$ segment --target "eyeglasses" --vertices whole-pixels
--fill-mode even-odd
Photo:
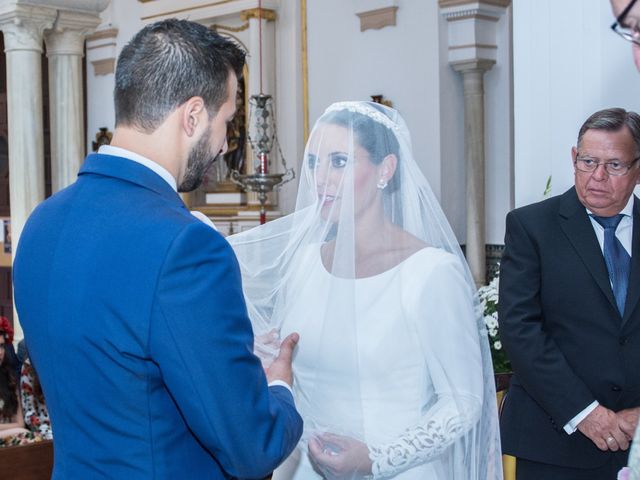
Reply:
[[[628,28],[621,25],[629,11],[633,7],[637,0],[632,0],[616,19],[616,21],[611,25],[611,29],[616,33],[626,40],[636,44],[640,46],[640,32],[637,25],[632,28]]]
[[[580,171],[590,173],[595,172],[600,165],[604,165],[605,171],[612,176],[621,176],[626,175],[636,161],[640,160],[639,156],[627,164],[620,161],[601,162],[589,157],[577,157],[574,163],[576,168]]]

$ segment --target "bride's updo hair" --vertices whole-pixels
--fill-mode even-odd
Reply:
[[[353,130],[357,143],[368,152],[372,163],[380,164],[385,157],[393,153],[400,162],[400,147],[396,135],[389,126],[364,113],[347,109],[328,111],[320,118],[320,123],[337,125]],[[366,102],[367,107],[372,108],[372,113],[385,115],[390,126],[396,124],[386,113],[385,108],[373,102]],[[400,180],[399,175],[394,174],[384,192],[393,192],[399,188]]]

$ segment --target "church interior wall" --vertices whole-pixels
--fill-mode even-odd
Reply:
[[[383,94],[403,116],[411,133],[415,158],[430,182],[436,196],[440,196],[440,183],[439,66],[439,17],[437,3],[408,1],[386,2],[387,6],[394,3],[398,5],[397,25],[360,32],[359,18],[355,15],[367,4],[363,2],[338,0],[311,1],[307,4],[309,67],[309,115],[312,124],[329,104],[342,100],[370,100],[370,95]]]
[[[496,64],[484,74],[485,110],[485,221],[486,244],[501,245],[504,240],[504,217],[513,206],[513,116],[512,105],[513,77],[511,35],[512,28],[511,9],[509,8],[497,23],[496,35],[497,51]],[[464,128],[464,92],[461,75],[453,70],[449,64],[447,48],[447,22],[441,15],[439,20],[440,38],[440,88],[438,92],[441,102],[439,123],[441,150],[442,180],[441,202],[448,219],[459,240],[464,243],[466,232],[466,196]]]
[[[94,67],[91,63],[93,52],[88,49],[86,66],[87,70],[87,152],[92,151],[92,142],[100,127],[106,127],[113,132],[115,121],[115,115],[113,101],[113,91],[115,83],[114,73],[96,75]],[[128,41],[143,25],[141,18],[142,14],[141,3],[137,1],[123,0],[111,0],[110,4],[101,14],[102,23],[98,29],[103,30],[114,28],[118,28],[118,34],[108,42],[115,44],[111,50],[114,59]]]
[[[513,190],[512,186],[513,172],[513,73],[511,35],[512,30],[511,7],[499,21],[497,27],[497,62],[485,75],[485,153],[486,157],[485,194],[486,244],[504,244],[505,215],[513,208]]]
[[[620,107],[640,112],[640,82],[631,58],[631,45],[619,37],[609,28],[613,21],[609,2],[597,0],[567,0],[560,2],[553,0],[521,1],[515,0],[513,8],[514,75],[515,207],[541,200],[547,178],[552,175],[552,195],[560,194],[573,185],[573,169],[569,150],[575,144],[579,128],[590,114],[600,109],[611,107]]]
[[[466,231],[464,143],[464,106],[461,76],[450,68],[447,61],[446,22],[440,14],[437,2],[418,2],[407,0],[307,0],[308,115],[310,128],[330,102],[350,99],[369,100],[371,95],[382,94],[401,112],[410,129],[416,161],[424,172],[450,221],[460,242],[464,244]],[[503,243],[504,214],[512,207],[512,150],[510,18],[500,20],[498,31],[498,63],[485,75],[486,187],[486,226],[487,243]],[[300,64],[302,54],[299,0],[282,0],[277,3],[278,15],[276,35],[275,94],[279,136],[285,158],[298,174],[304,146],[302,82]],[[103,28],[114,27],[118,29],[114,54],[146,23],[154,20],[145,17],[151,5],[160,5],[167,12],[178,11],[176,16],[198,20],[189,5],[197,6],[199,2],[172,0],[144,3],[128,0],[113,0],[103,14]],[[113,74],[96,76],[88,60],[87,91],[88,95],[87,138],[88,151],[98,129],[105,126],[113,130]],[[398,6],[396,26],[360,32],[359,12],[391,5]],[[279,198],[280,209],[284,214],[294,209],[297,184],[295,180],[283,188]]]

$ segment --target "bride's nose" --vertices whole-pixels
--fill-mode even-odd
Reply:
[[[330,175],[329,171],[329,167],[326,162],[322,162],[315,168],[315,180],[316,186],[320,188],[320,187],[325,188],[329,179]]]

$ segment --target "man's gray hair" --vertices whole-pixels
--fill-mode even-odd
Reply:
[[[583,136],[587,130],[603,130],[613,132],[618,131],[627,125],[636,146],[636,155],[640,154],[640,117],[637,113],[620,108],[608,108],[593,113],[584,123],[580,129],[578,136],[577,145],[579,147]]]

